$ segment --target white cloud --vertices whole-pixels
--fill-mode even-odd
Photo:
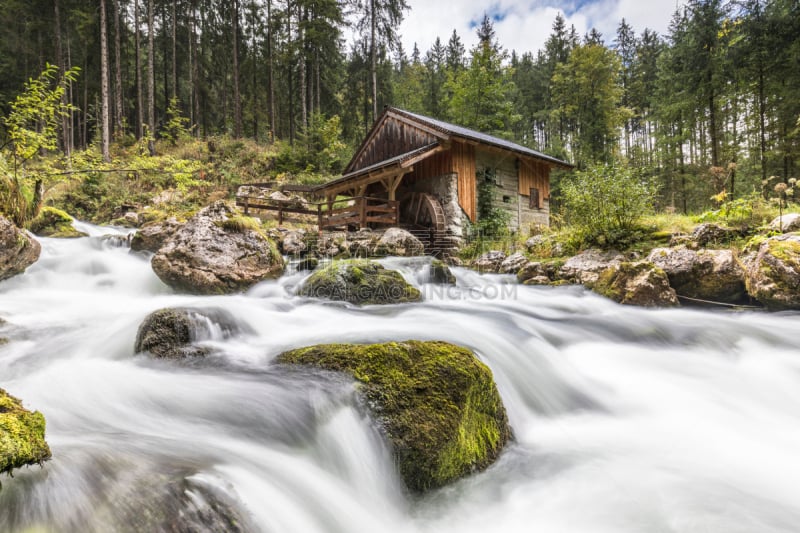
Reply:
[[[404,46],[409,52],[416,41],[423,54],[430,47],[438,35],[446,43],[455,28],[468,49],[476,43],[475,29],[470,25],[481,20],[485,12],[505,15],[494,27],[503,47],[521,52],[540,50],[550,33],[553,22],[559,12],[564,14],[568,25],[573,24],[581,37],[593,26],[599,30],[608,44],[614,40],[617,27],[623,16],[638,34],[646,27],[665,34],[675,8],[686,0],[583,0],[573,1],[551,0],[498,0],[488,3],[484,0],[407,0],[411,7],[400,29]]]

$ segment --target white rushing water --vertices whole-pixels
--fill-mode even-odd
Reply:
[[[42,239],[42,258],[24,274],[0,283],[0,335],[11,340],[0,348],[0,386],[46,416],[53,459],[43,466],[23,469],[0,481],[0,532],[54,532],[148,531],[182,513],[185,530],[292,532],[760,532],[797,531],[800,518],[800,366],[798,315],[645,309],[620,306],[578,288],[540,288],[512,285],[509,278],[454,269],[460,285],[447,290],[425,284],[426,260],[385,260],[423,290],[425,301],[419,304],[361,308],[291,296],[303,273],[260,284],[243,295],[202,297],[173,294],[150,270],[148,257],[135,254],[102,235],[111,230],[85,225],[91,237],[77,240]],[[470,347],[492,369],[516,437],[490,469],[423,497],[407,496],[393,468],[391,454],[358,407],[352,383],[316,373],[273,366],[270,361],[284,350],[324,342],[376,342],[408,339],[443,340]],[[170,305],[221,309],[233,315],[242,330],[232,336],[211,324],[203,344],[213,351],[203,359],[159,362],[133,352],[137,328],[148,313]],[[236,523],[225,522],[226,508],[235,509]]]

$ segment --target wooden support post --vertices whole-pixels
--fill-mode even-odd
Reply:
[[[359,206],[360,214],[359,229],[364,229],[366,226],[366,198],[360,197],[358,200],[360,204]]]
[[[321,234],[323,227],[322,210],[322,206],[321,204],[317,204],[318,233],[319,232],[321,236]]]
[[[244,214],[247,215],[249,214],[249,199],[248,197],[244,197]]]

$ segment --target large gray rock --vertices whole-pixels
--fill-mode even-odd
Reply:
[[[599,273],[612,266],[616,266],[625,261],[625,257],[620,253],[616,251],[606,251],[595,249],[589,249],[569,258],[559,270],[558,277],[563,280],[575,283],[589,283],[594,281],[598,278]]]
[[[786,233],[791,232],[800,231],[800,214],[796,213],[787,213],[775,218],[769,225],[769,230],[780,231]]]
[[[543,280],[550,282],[546,266],[540,262],[527,262],[523,267],[518,270],[517,277],[519,283],[528,284],[542,284]]]
[[[501,251],[493,250],[483,254],[471,263],[472,268],[481,272],[498,273],[500,269],[500,266],[507,257],[505,253]]]
[[[304,233],[297,231],[288,231],[283,237],[281,241],[281,250],[285,255],[298,257],[304,255],[307,251],[307,246]]]
[[[424,246],[422,242],[411,233],[401,228],[389,228],[383,234],[378,241],[375,247],[374,252],[376,256],[388,255],[406,257],[418,256],[424,254]]]
[[[726,228],[712,223],[703,223],[696,227],[689,236],[690,240],[701,246],[704,246],[710,243],[721,243],[729,241],[737,236],[738,232],[734,229],[730,228]]]
[[[515,252],[515,253],[503,260],[499,267],[499,272],[506,274],[515,274],[528,263],[528,259],[520,252]]]
[[[183,225],[176,218],[172,217],[163,221],[147,223],[134,234],[131,240],[130,246],[132,251],[148,251],[156,254],[161,248]]]
[[[171,237],[153,258],[151,263],[154,271],[165,283],[177,290],[197,294],[223,294],[241,291],[263,280],[278,277],[284,272],[284,262],[274,243],[258,229],[250,226],[252,219],[245,219],[236,215],[226,203],[220,201],[201,210]]]
[[[770,309],[800,309],[800,234],[786,234],[768,239],[761,244],[756,255],[749,261],[747,267],[747,287],[749,294]]]
[[[298,294],[302,296],[320,298],[337,301],[344,301],[358,305],[402,303],[420,301],[421,297],[420,291],[407,283],[400,273],[386,269],[378,263],[362,260],[338,261],[326,267],[315,271],[299,289]]]
[[[0,281],[21,273],[38,260],[41,250],[40,244],[28,234],[16,227],[14,223],[0,215]]]
[[[228,338],[243,331],[241,327],[230,313],[222,309],[166,308],[154,312],[147,316],[138,329],[134,347],[135,353],[147,352],[154,357],[177,359],[187,357],[208,355],[208,349],[192,344],[201,341]]]
[[[726,303],[740,303],[745,296],[745,273],[731,250],[727,249],[714,250],[710,249],[693,250],[683,246],[671,248],[657,248],[651,251],[647,260],[663,270],[669,278],[670,284],[680,296]]]
[[[602,271],[595,280],[587,283],[588,287],[595,292],[622,304],[650,307],[671,307],[679,305],[676,293],[670,286],[668,278],[664,271],[648,262],[623,262],[609,267]]]

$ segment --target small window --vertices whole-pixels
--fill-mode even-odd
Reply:
[[[506,195],[504,195],[503,198],[503,202],[506,203],[511,203],[511,197]]]
[[[541,209],[540,202],[540,196],[538,188],[530,188],[529,201],[529,209]]]

